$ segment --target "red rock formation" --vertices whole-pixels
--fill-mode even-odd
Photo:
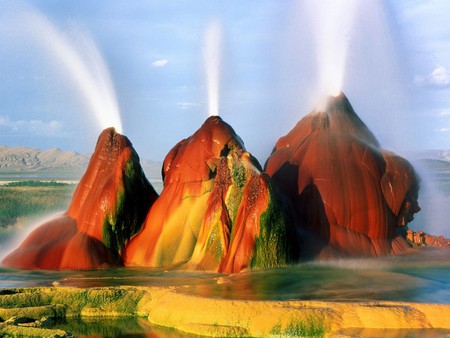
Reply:
[[[215,116],[207,119],[200,129],[187,139],[180,141],[166,156],[163,167],[164,188],[159,198],[152,207],[148,215],[142,231],[132,239],[126,250],[125,264],[133,266],[167,267],[182,264],[184,268],[226,272],[238,272],[247,267],[281,265],[288,261],[285,217],[281,204],[273,190],[268,177],[262,174],[258,163],[244,148],[243,143],[231,127],[219,117]]]
[[[414,247],[427,246],[432,247],[445,248],[450,247],[450,239],[446,238],[443,236],[436,236],[425,233],[422,231],[415,232],[408,228],[406,237],[407,241]]]
[[[397,227],[404,225],[413,218],[413,214],[421,209],[417,205],[418,179],[411,165],[405,160],[389,152],[382,150],[374,136],[356,114],[345,96],[342,94],[337,97],[330,97],[324,111],[315,110],[300,120],[292,130],[278,141],[266,164],[266,170],[283,193],[289,198],[300,238],[303,257],[352,256],[367,255],[374,256],[400,252],[407,247],[406,241],[397,234]]]
[[[145,177],[139,163],[139,158],[128,139],[110,128],[103,131],[100,136],[86,172],[82,178],[75,192],[67,213],[42,225],[32,232],[19,247],[5,258],[2,262],[4,266],[29,269],[94,269],[114,265],[122,264],[122,252],[129,239],[140,230],[143,221],[151,205],[157,198],[157,194]]]

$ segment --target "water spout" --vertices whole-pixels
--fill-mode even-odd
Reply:
[[[114,127],[118,132],[122,133],[122,125],[120,117],[119,109],[114,89],[108,69],[98,49],[93,41],[87,33],[83,32],[79,29],[76,29],[76,37],[82,48],[76,48],[73,42],[73,38],[70,39],[63,33],[41,13],[30,7],[25,7],[18,15],[19,22],[23,22],[26,30],[37,43],[48,52],[48,56],[56,61],[63,69],[63,74],[67,76],[68,80],[72,81],[83,98],[90,111],[96,118],[101,128]]]
[[[321,96],[338,96],[342,90],[347,56],[351,35],[351,31],[357,4],[357,0],[344,0],[340,1],[330,0],[324,0],[322,1],[313,1],[307,2],[307,9],[311,17],[319,19],[312,21],[313,27],[312,31],[314,35],[316,56],[317,61],[319,86],[318,91]]]
[[[219,115],[219,101],[221,58],[221,50],[222,28],[220,22],[217,20],[213,20],[207,28],[205,36],[204,55],[208,101],[208,110],[209,116]]]

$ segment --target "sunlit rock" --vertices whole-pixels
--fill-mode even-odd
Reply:
[[[392,153],[381,149],[375,137],[356,114],[345,96],[342,94],[336,97],[330,97],[323,111],[315,110],[300,120],[288,134],[278,140],[274,149],[266,164],[266,170],[279,188],[289,199],[298,234],[302,258],[369,255],[375,256],[401,252],[407,247],[406,241],[399,235],[398,228],[405,225],[413,219],[413,214],[420,210],[417,202],[419,185],[417,177],[412,166],[404,159]]]
[[[132,239],[126,250],[126,265],[165,267],[181,265],[185,268],[202,270],[226,272],[238,272],[245,268],[278,266],[285,264],[289,261],[288,229],[284,209],[267,175],[262,173],[259,163],[245,149],[242,141],[230,126],[217,116],[212,116],[190,137],[178,143],[166,156],[163,167],[164,188],[159,198],[151,208],[142,231]]]
[[[42,225],[33,231],[16,250],[9,254],[1,263],[5,266],[29,269],[92,269],[123,264],[122,257],[124,246],[140,229],[151,204],[156,200],[157,194],[145,177],[139,162],[139,158],[128,139],[110,128],[103,131],[99,137],[95,151],[91,158],[89,165],[76,190],[66,213]]]

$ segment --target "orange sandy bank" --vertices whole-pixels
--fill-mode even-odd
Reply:
[[[54,315],[62,317],[78,316],[89,317],[100,316],[104,317],[135,316],[145,317],[153,324],[177,329],[188,333],[211,336],[252,336],[257,337],[266,336],[291,335],[304,330],[313,330],[319,335],[334,336],[343,330],[354,328],[383,329],[439,329],[450,330],[450,305],[446,305],[380,301],[366,302],[283,301],[264,301],[230,300],[184,295],[182,288],[138,287],[115,287],[95,288],[47,287],[37,288],[11,289],[0,296],[0,317],[7,315],[14,315],[14,311],[31,316],[43,317],[39,309],[52,313],[50,309],[54,306]]]

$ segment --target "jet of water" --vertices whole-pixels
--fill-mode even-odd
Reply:
[[[220,81],[221,59],[221,50],[222,28],[220,23],[218,20],[214,20],[208,25],[205,36],[204,53],[204,58],[206,75],[208,102],[208,108],[209,116],[219,115],[219,89]]]
[[[122,125],[120,117],[119,109],[114,89],[108,69],[97,47],[89,35],[77,29],[77,39],[83,48],[76,48],[72,40],[64,34],[41,13],[30,7],[26,7],[20,14],[20,18],[32,36],[43,48],[47,50],[49,55],[57,61],[62,67],[69,79],[75,83],[76,87],[84,99],[89,109],[94,115],[103,130],[108,127],[114,127],[120,134],[122,131]]]
[[[351,35],[350,35],[358,1],[356,0],[323,0],[319,1],[306,1],[307,9],[311,17],[317,19],[312,22],[313,26],[312,31],[314,37],[318,71],[319,89],[319,95],[324,96],[332,95],[337,96],[341,92],[344,78],[347,55]]]

